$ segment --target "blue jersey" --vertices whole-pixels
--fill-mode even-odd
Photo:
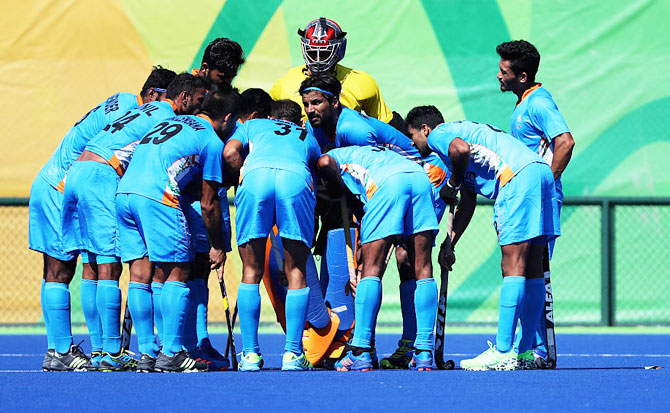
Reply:
[[[382,146],[349,146],[351,147],[337,148],[329,151],[328,155],[333,157],[338,164],[344,182],[352,193],[358,196],[365,205],[388,177],[399,173],[424,172],[421,166]]]
[[[411,141],[399,131],[387,124],[377,119],[371,118],[354,110],[342,107],[337,123],[335,137],[328,137],[322,128],[313,128],[308,121],[306,126],[307,130],[315,136],[323,151],[336,147],[378,145],[385,144],[394,145],[400,148],[411,148]]]
[[[68,169],[83,151],[88,141],[112,121],[127,111],[138,107],[143,103],[139,96],[129,93],[117,93],[92,109],[77,122],[68,132],[44,167],[38,173],[51,185],[62,192],[64,187],[64,178]]]
[[[160,121],[175,116],[172,104],[167,101],[155,101],[129,111],[124,115],[106,126],[103,130],[90,140],[84,149],[102,157],[122,176],[127,168],[135,148],[142,137],[146,135],[152,127]]]
[[[560,113],[550,93],[538,84],[525,92],[521,100],[514,110],[511,118],[510,133],[533,151],[541,156],[550,166],[553,160],[554,144],[553,139],[557,136],[570,131],[563,117]],[[556,181],[557,190],[561,187],[560,178]]]
[[[308,183],[312,184],[312,175],[316,168],[316,163],[322,152],[315,138],[300,126],[288,121],[276,119],[254,119],[237,126],[229,141],[235,139],[241,142],[243,146],[243,152],[248,152],[240,175],[261,167],[288,170],[303,176]]]
[[[449,170],[454,171],[448,153],[449,144],[457,137],[467,142],[470,148],[471,158],[464,177],[463,184],[475,192],[490,199],[496,199],[499,190],[527,165],[534,162],[544,162],[541,158],[512,136],[492,126],[469,121],[459,121],[440,124],[434,128],[428,137],[428,146],[442,159]]]
[[[223,143],[216,133],[210,119],[203,115],[192,116],[187,115],[170,118],[155,125],[139,142],[133,154],[133,158],[119,184],[117,193],[132,193],[141,195],[178,209],[182,191],[194,179],[222,182],[222,161]]]

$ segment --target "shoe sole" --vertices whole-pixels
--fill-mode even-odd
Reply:
[[[339,367],[341,368],[336,368],[336,370],[341,372],[358,371],[364,372],[369,371],[373,371],[373,368],[355,369],[348,369],[344,367]]]

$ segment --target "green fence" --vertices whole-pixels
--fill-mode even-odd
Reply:
[[[563,234],[557,241],[552,264],[552,283],[555,301],[554,310],[557,325],[670,325],[670,252],[670,198],[590,198],[567,198],[563,206],[561,221]],[[493,325],[497,323],[498,299],[501,282],[500,265],[500,251],[492,224],[492,202],[481,199],[469,227],[456,248],[457,261],[449,279],[448,318],[449,325]],[[40,254],[28,250],[28,216],[27,199],[0,199],[0,230],[3,235],[0,248],[0,325],[38,325],[42,323],[39,295],[42,260]],[[378,319],[379,325],[394,327],[401,325],[397,269],[392,258],[383,280],[383,303]],[[235,248],[226,265],[226,278],[229,282],[233,302],[241,271],[239,258]],[[223,310],[216,288],[211,288],[210,320],[215,323],[223,321]],[[78,295],[78,276],[71,286],[73,324],[83,324]],[[275,319],[268,300],[263,298],[262,325],[272,325]],[[442,222],[437,244],[443,240],[446,222]],[[124,274],[122,284],[128,277]]]

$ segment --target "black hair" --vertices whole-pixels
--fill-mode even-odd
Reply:
[[[342,86],[339,80],[332,76],[327,74],[315,74],[311,76],[306,78],[300,85],[299,92],[301,95],[309,92],[308,88],[316,88],[324,90],[331,93],[335,96],[339,96],[341,92]],[[330,96],[326,95],[329,101],[331,100]]]
[[[175,72],[171,70],[166,69],[159,65],[154,66],[152,71],[142,87],[140,94],[141,97],[146,97],[149,89],[154,88],[166,89],[172,80],[177,76]]]
[[[208,44],[203,54],[202,63],[207,63],[210,68],[216,69],[225,73],[237,72],[239,68],[245,61],[243,51],[240,44],[228,38],[221,37],[215,39]]]
[[[194,93],[196,89],[206,87],[204,80],[199,77],[193,75],[188,73],[182,73],[175,76],[173,80],[168,84],[167,89],[166,98],[173,99],[177,97],[180,93],[184,91],[190,94]]]
[[[535,78],[540,62],[540,55],[535,46],[524,40],[516,40],[502,43],[496,47],[496,51],[501,58],[510,62],[510,67],[514,74],[518,75],[524,71],[527,75],[529,83],[535,83]]]
[[[405,119],[406,125],[410,126],[414,129],[419,129],[423,123],[432,129],[438,125],[444,123],[444,119],[440,111],[434,105],[426,105],[424,106],[417,106],[410,110]]]
[[[258,88],[250,88],[242,92],[241,96],[244,102],[244,107],[240,112],[241,117],[247,116],[254,112],[258,113],[260,118],[266,118],[270,116],[271,108],[274,101],[268,93],[262,89]]]
[[[230,90],[228,91],[218,91],[208,93],[203,103],[201,112],[209,116],[213,120],[219,120],[223,118],[228,114],[232,114],[236,119],[243,105],[243,101],[241,95],[236,91]]]
[[[287,99],[284,99],[273,102],[270,114],[271,117],[277,119],[283,119],[301,126],[302,123],[302,110],[301,106],[297,103],[291,100]]]

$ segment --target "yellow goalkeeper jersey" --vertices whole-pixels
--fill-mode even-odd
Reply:
[[[392,112],[383,100],[382,95],[376,82],[369,74],[337,64],[335,68],[335,77],[342,83],[342,92],[339,101],[346,107],[364,113],[387,123],[391,121],[393,117]],[[290,99],[302,105],[302,99],[298,92],[301,83],[307,76],[307,68],[303,65],[292,69],[275,83],[269,93],[274,100],[285,99]],[[303,107],[303,120],[307,119]]]

